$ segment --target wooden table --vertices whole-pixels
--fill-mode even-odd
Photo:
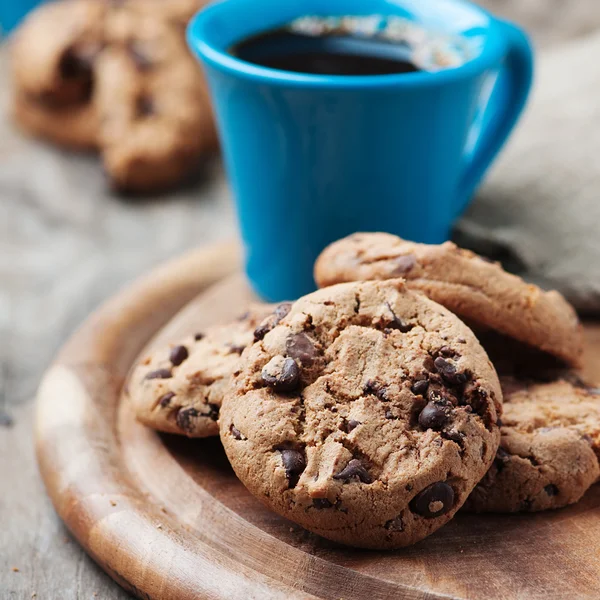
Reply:
[[[106,192],[98,164],[93,157],[67,154],[23,137],[11,127],[4,115],[8,89],[6,49],[0,49],[0,261],[0,600],[29,598],[52,599],[110,598],[116,600],[129,597],[93,563],[68,534],[53,510],[40,482],[34,457],[31,422],[33,397],[40,377],[56,350],[91,310],[125,284],[160,261],[193,247],[235,235],[235,225],[227,188],[218,161],[208,164],[204,179],[192,188],[167,197],[144,201],[117,199]],[[514,0],[483,0],[483,4],[527,26],[542,46],[557,43],[600,27],[600,8],[594,0],[541,0],[525,3]]]

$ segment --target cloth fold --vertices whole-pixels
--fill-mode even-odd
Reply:
[[[456,226],[454,238],[460,244],[502,262],[506,268],[545,288],[555,288],[562,292],[582,314],[600,316],[600,71],[595,64],[595,58],[600,56],[600,31],[588,37],[541,54],[538,63],[532,99],[520,124],[488,176],[471,207]]]

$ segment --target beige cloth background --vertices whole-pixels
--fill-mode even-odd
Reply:
[[[503,261],[506,267],[545,287],[560,289],[583,313],[600,314],[600,67],[597,61],[600,56],[600,32],[586,38],[544,53],[538,61],[533,97],[522,121],[492,170],[465,218],[457,226],[456,241]]]

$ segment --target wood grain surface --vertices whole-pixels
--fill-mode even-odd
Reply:
[[[155,271],[99,309],[68,342],[44,378],[39,392],[36,425],[37,454],[44,482],[58,512],[85,549],[116,581],[142,598],[184,600],[195,598],[242,599],[426,599],[456,598],[490,600],[510,598],[592,598],[600,595],[600,486],[596,486],[574,507],[532,515],[460,515],[438,532],[415,546],[396,552],[354,551],[309,533],[264,508],[236,479],[217,439],[193,440],[155,433],[136,422],[123,389],[127,373],[137,357],[160,345],[217,322],[227,321],[245,311],[252,295],[239,269],[236,247],[227,245],[191,253]],[[600,373],[600,328],[589,328],[587,376]],[[200,292],[182,311],[178,310]]]
[[[40,598],[65,600],[107,598],[118,600],[131,597],[100,571],[68,533],[56,515],[40,481],[34,457],[32,427],[33,398],[41,375],[62,343],[98,304],[150,267],[189,248],[232,236],[236,230],[228,191],[218,162],[207,166],[204,179],[185,191],[144,201],[118,198],[107,191],[95,157],[69,154],[21,135],[12,125],[6,114],[9,85],[6,44],[0,43],[0,342],[0,523],[0,599]],[[541,48],[560,43],[600,28],[600,7],[596,0],[481,0],[489,8],[528,27]]]

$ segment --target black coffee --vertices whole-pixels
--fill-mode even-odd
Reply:
[[[307,15],[281,27],[251,36],[234,45],[229,51],[233,55],[245,61],[258,65],[281,70],[312,74],[333,75],[380,75],[408,73],[418,71],[433,71],[460,66],[473,55],[473,47],[464,37],[427,29],[418,23],[395,15],[321,16]]]
[[[310,74],[333,75],[382,75],[414,72],[420,70],[410,59],[410,49],[406,44],[394,43],[372,37],[358,36],[350,34],[342,35],[312,35],[281,28],[247,38],[231,48],[230,53],[243,60],[261,66],[282,70]]]

